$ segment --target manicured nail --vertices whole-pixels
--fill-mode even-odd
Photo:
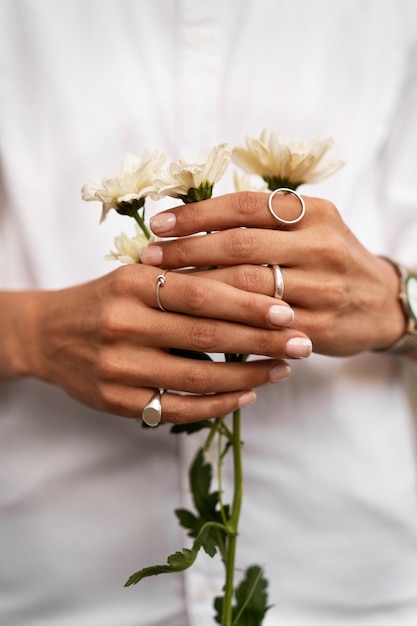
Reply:
[[[249,391],[245,393],[239,398],[238,403],[239,408],[252,404],[256,401],[256,393],[253,391]]]
[[[284,363],[286,364],[280,364],[273,367],[270,371],[270,381],[271,383],[279,381],[288,378],[291,372],[291,369],[288,364]]]
[[[145,264],[157,266],[161,264],[163,255],[162,248],[157,245],[150,245],[142,250],[141,257],[141,262]]]
[[[294,358],[303,358],[307,357],[311,354],[312,350],[312,344],[310,340],[306,338],[296,337],[289,340],[286,345],[286,356]]]
[[[150,221],[150,226],[153,233],[159,235],[170,232],[175,226],[176,222],[176,218],[175,214],[169,213],[163,213],[152,217]]]
[[[288,326],[293,322],[294,318],[294,313],[292,309],[288,307],[281,305],[274,305],[269,308],[268,314],[268,318],[271,323],[278,326]]]

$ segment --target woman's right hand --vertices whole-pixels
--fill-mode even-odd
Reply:
[[[254,401],[253,387],[285,378],[289,375],[289,366],[281,359],[309,355],[311,348],[308,338],[302,332],[291,329],[292,311],[284,302],[265,295],[243,291],[219,281],[190,273],[169,272],[159,294],[165,311],[160,310],[156,301],[156,281],[162,270],[142,265],[127,265],[91,282],[61,290],[1,294],[3,326],[13,330],[17,340],[7,344],[15,350],[12,358],[0,357],[0,371],[4,376],[19,375],[34,376],[59,386],[79,401],[94,408],[122,416],[138,418],[157,387],[170,390],[162,396],[162,422],[183,423],[222,416],[243,405]],[[170,353],[170,349],[218,353],[254,354],[272,357],[243,363],[232,363],[192,360]],[[15,363],[14,371],[7,371],[6,363]]]

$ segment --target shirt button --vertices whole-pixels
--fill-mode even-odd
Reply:
[[[211,41],[211,35],[209,29],[205,27],[197,26],[192,27],[188,27],[185,32],[185,39],[188,45],[195,49],[202,49],[206,48],[210,45]]]

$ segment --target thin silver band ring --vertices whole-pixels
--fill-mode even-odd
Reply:
[[[306,211],[305,203],[302,197],[296,191],[289,188],[282,187],[284,188],[278,188],[271,192],[268,199],[268,206],[269,210],[273,217],[281,223],[280,227],[284,224],[289,224],[289,225],[298,223],[304,216]],[[301,211],[299,216],[292,220],[287,220],[279,216],[274,210],[272,205],[273,197],[278,193],[289,193],[297,197],[300,202],[301,206]]]
[[[148,404],[143,408],[142,413],[142,419],[144,423],[148,426],[153,427],[157,426],[161,421],[162,410],[161,403],[161,397],[165,390],[160,388],[156,389],[156,390]]]
[[[272,270],[274,277],[274,292],[273,296],[282,300],[284,292],[284,280],[282,272],[280,266],[275,264],[267,266]]]
[[[164,270],[162,274],[158,275],[156,279],[156,287],[155,291],[156,299],[158,306],[161,311],[165,312],[167,311],[163,306],[161,302],[160,295],[160,289],[165,283],[166,279],[166,275],[169,270]]]

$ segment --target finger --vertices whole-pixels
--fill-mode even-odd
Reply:
[[[256,398],[256,394],[252,391],[240,391],[232,393],[211,395],[212,396],[192,396],[172,394],[173,393],[163,394],[162,403],[162,421],[175,424],[181,424],[221,417],[255,402]]]
[[[311,343],[306,335],[300,331],[289,328],[282,328],[277,330],[256,328],[230,322],[201,318],[158,312],[158,324],[156,333],[154,317],[149,316],[141,320],[142,345],[153,347],[173,348],[212,353],[249,354],[260,355],[278,358],[309,356],[311,348]],[[304,347],[302,354],[294,353],[294,346],[298,343]],[[134,342],[135,333],[131,333]]]
[[[270,212],[268,206],[269,193],[261,192],[238,192],[196,203],[178,207],[159,213],[151,219],[151,229],[157,236],[182,236],[202,232],[227,229],[241,226],[263,228],[277,228],[277,221]],[[277,194],[273,200],[274,211],[285,220],[292,220],[300,214],[300,201],[292,194]],[[308,210],[310,199],[304,198]],[[290,228],[301,227],[302,221]]]
[[[241,265],[229,266],[207,270],[194,270],[193,275],[202,277],[213,280],[220,281],[241,290],[253,293],[263,294],[272,297],[276,300],[275,294],[276,290],[274,275],[270,266],[258,265],[245,264]],[[282,300],[283,305],[287,304]]]
[[[295,267],[300,261],[300,257],[309,244],[308,231],[304,234],[300,232],[253,228],[234,228],[198,237],[193,236],[159,242],[144,249],[142,253],[142,262],[147,265],[155,265],[166,268],[204,267],[242,264],[246,263],[257,264],[281,264]]]
[[[140,360],[135,350],[131,349],[115,356],[109,353],[106,366],[101,372],[101,395],[106,400],[111,393],[113,384],[137,388],[153,388],[157,387],[178,391],[197,394],[206,394],[230,392],[245,388],[252,388],[284,379],[290,375],[290,367],[286,362],[280,359],[263,359],[245,362],[219,362],[198,360],[194,361],[158,350],[142,350]],[[119,366],[122,361],[123,367]]]
[[[210,276],[211,271],[197,274],[174,272],[165,273],[163,284],[158,284],[158,274],[150,271],[146,280],[141,283],[140,293],[142,301],[149,306],[158,309],[160,304],[166,311],[186,313],[193,316],[206,317],[238,322],[253,326],[271,328],[278,326],[287,327],[293,322],[293,313],[287,304],[273,298],[274,291],[270,287],[271,297],[259,291],[236,287],[221,280],[214,281]],[[273,275],[270,269],[270,280]]]
[[[251,390],[240,390],[233,392],[203,396],[177,394],[170,391],[161,395],[161,423],[183,424],[222,417],[238,409],[253,403],[256,399],[256,394]],[[108,406],[102,408],[108,412],[124,417],[135,418],[141,421],[142,410],[150,400],[155,392],[155,389],[148,389],[138,390],[134,388],[119,387],[114,390],[114,402]]]
[[[237,409],[246,406],[255,402],[256,398],[255,392],[251,391],[239,391],[234,393],[220,394],[208,396],[196,396],[172,394],[173,393],[164,394],[162,401],[162,412],[161,417],[163,422],[178,424],[188,423],[225,416]]]
[[[277,288],[276,281],[272,265],[252,265],[247,264],[218,268],[211,270],[195,271],[193,275],[223,282],[240,290],[272,296],[282,305],[312,307],[324,301],[328,307],[335,301],[336,282],[329,283],[330,278],[322,273],[315,274],[310,271],[307,277],[305,272],[278,265],[283,284],[283,296],[278,299],[276,295]],[[337,292],[341,291],[339,286]]]

